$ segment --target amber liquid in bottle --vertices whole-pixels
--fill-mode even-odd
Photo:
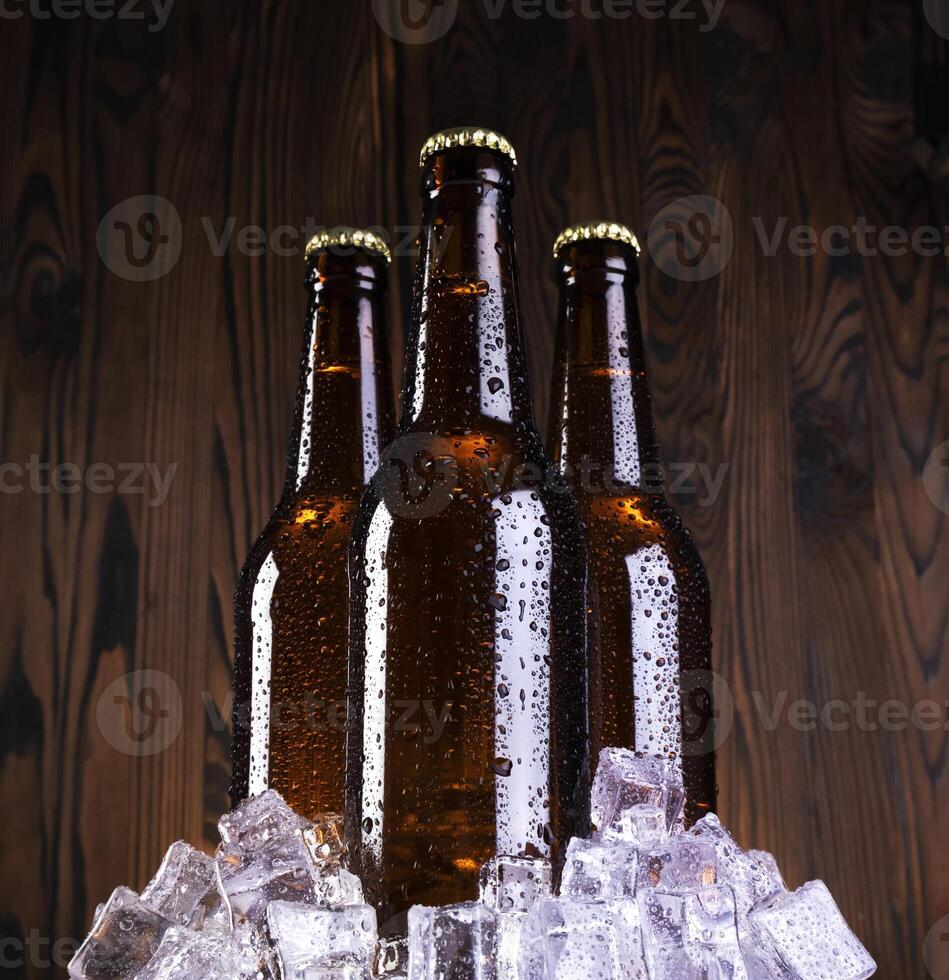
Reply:
[[[415,903],[438,905],[476,898],[479,866],[495,853],[558,856],[571,835],[584,831],[588,809],[585,677],[585,551],[575,504],[547,458],[533,418],[522,342],[511,214],[513,164],[499,152],[460,146],[436,153],[424,163],[422,235],[407,356],[399,434],[360,504],[352,545],[351,689],[346,814],[350,846],[384,934],[405,931],[404,912]]]
[[[392,399],[384,307],[387,260],[362,248],[319,249],[308,258],[309,307],[285,487],[274,514],[253,547],[240,576],[235,599],[234,723],[232,797],[234,804],[269,787],[278,790],[295,809],[308,816],[343,810],[344,790],[348,609],[347,551],[358,500],[391,436]]]
[[[590,569],[590,718],[592,754],[609,745],[665,754],[681,762],[687,795],[686,820],[690,824],[716,806],[711,688],[711,618],[708,580],[696,544],[663,494],[636,293],[638,270],[633,246],[596,238],[560,247],[556,263],[561,286],[554,397],[550,422],[550,451],[573,490],[586,526]]]

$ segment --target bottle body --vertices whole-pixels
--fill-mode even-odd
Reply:
[[[234,803],[269,788],[277,789],[295,809],[308,816],[343,810],[344,792],[348,609],[347,553],[357,502],[391,435],[391,396],[383,304],[385,273],[381,260],[356,249],[351,255],[318,254],[313,260],[310,276],[311,295],[285,489],[274,514],[252,548],[239,580],[235,598],[235,698],[232,797]]]
[[[494,854],[554,855],[585,827],[588,777],[585,694],[584,542],[574,502],[562,481],[550,479],[550,466],[532,418],[521,346],[510,213],[510,170],[496,155],[469,150],[445,154],[426,169],[421,260],[417,278],[399,434],[359,506],[351,552],[352,593],[350,707],[346,815],[350,844],[385,933],[404,931],[404,914],[412,904],[441,905],[476,897],[479,867]]]
[[[631,247],[597,240],[576,243],[559,251],[558,270],[562,278],[556,362],[556,392],[550,423],[551,452],[574,491],[586,529],[589,556],[591,753],[612,745],[667,755],[680,762],[686,790],[686,821],[690,824],[715,807],[714,741],[711,660],[711,610],[708,580],[695,542],[663,494],[635,292],[638,276]]]

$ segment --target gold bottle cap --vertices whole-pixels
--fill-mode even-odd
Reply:
[[[635,234],[627,226],[614,222],[601,221],[591,223],[572,225],[562,231],[555,240],[553,251],[555,258],[561,247],[565,245],[588,240],[604,240],[615,241],[629,245],[633,248],[638,257],[641,253],[641,249]]]
[[[497,151],[507,156],[513,165],[517,164],[516,155],[511,143],[502,135],[492,130],[475,127],[459,127],[440,131],[427,139],[420,152],[420,166],[424,165],[426,161],[431,155],[447,148],[463,146],[483,147]]]
[[[307,260],[318,251],[331,249],[335,247],[358,247],[369,253],[382,257],[386,263],[391,263],[391,251],[386,242],[372,231],[344,226],[339,226],[314,235],[307,244],[305,253]]]

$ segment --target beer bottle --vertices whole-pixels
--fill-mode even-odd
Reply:
[[[343,809],[348,610],[347,549],[358,499],[379,463],[381,452],[391,437],[392,399],[384,304],[390,249],[374,233],[348,228],[337,228],[312,238],[306,252],[309,300],[295,412],[283,494],[271,519],[252,548],[240,576],[235,599],[234,725],[232,797],[234,804],[269,787],[279,790],[294,808],[308,816]]]
[[[555,393],[550,415],[549,444],[552,456],[573,490],[586,526],[590,575],[590,723],[593,758],[603,746],[621,746],[680,759],[687,793],[686,819],[690,824],[715,806],[715,792],[711,691],[711,624],[709,584],[695,542],[664,496],[636,296],[638,244],[631,230],[619,224],[603,223],[570,227],[557,238],[554,251],[560,294],[555,371]]]
[[[558,856],[571,836],[585,829],[587,746],[585,690],[585,552],[575,503],[546,456],[533,416],[522,337],[512,217],[514,153],[506,139],[488,130],[460,129],[436,134],[422,147],[422,226],[398,435],[359,506],[351,551],[350,715],[346,812],[349,842],[385,933],[404,929],[402,913],[415,903],[440,905],[476,897],[479,866],[493,854]]]

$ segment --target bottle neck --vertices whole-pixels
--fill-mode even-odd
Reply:
[[[370,480],[391,437],[392,416],[388,342],[385,324],[385,271],[379,260],[356,253],[356,257],[319,256],[307,279],[310,292],[291,445],[288,457],[285,496],[295,497],[358,490]]]
[[[440,153],[429,161],[422,179],[423,207],[420,257],[417,269],[403,393],[401,430],[448,430],[487,431],[508,426],[535,431],[520,324],[516,258],[511,216],[513,191],[510,165],[490,152],[467,148]]]
[[[556,395],[551,409],[550,450],[559,469],[580,494],[623,492],[630,489],[661,491],[661,473],[636,293],[638,278],[634,253],[625,245],[596,241],[578,243],[562,251],[561,282],[557,351],[555,359]]]

